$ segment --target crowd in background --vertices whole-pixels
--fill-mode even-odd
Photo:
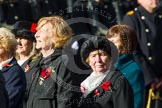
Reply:
[[[55,15],[60,15],[67,19],[71,18],[76,17],[76,16],[75,8],[79,8],[83,3],[87,8],[88,6],[91,8],[97,8],[108,11],[113,15],[113,18],[115,18],[113,14],[113,11],[116,11],[118,18],[118,19],[120,22],[122,18],[125,13],[130,10],[134,8],[137,4],[136,0],[54,0],[56,1],[50,0],[1,0],[0,3],[0,19],[1,25],[3,24],[12,26],[16,21],[26,20],[29,21],[33,22],[37,22],[39,18],[46,16]],[[93,13],[88,13],[88,16],[86,15],[87,13],[77,13],[77,15],[80,14],[84,14],[81,16],[85,17],[92,17],[93,15]],[[101,22],[103,22],[106,20],[103,18],[102,17]],[[112,4],[114,8],[115,6],[115,10],[110,8],[112,8]],[[100,20],[100,18],[97,19]],[[109,25],[107,24],[106,24],[107,26]]]
[[[162,66],[162,52],[161,48],[162,34],[161,28],[162,24],[162,0],[0,0],[0,73],[0,82],[1,86],[0,97],[1,95],[0,101],[4,103],[0,108],[74,108],[104,108],[108,107],[113,108],[160,108],[162,104]]]

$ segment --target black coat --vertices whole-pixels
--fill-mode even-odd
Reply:
[[[26,86],[27,90],[28,91],[30,84],[31,86],[33,72],[32,70],[34,69],[37,62],[37,60],[34,61],[30,58],[24,62],[21,66],[25,73],[26,77],[27,87]]]
[[[68,69],[64,63],[64,59],[62,55],[61,57],[61,49],[57,49],[54,53],[46,58],[43,58],[41,57],[36,66],[35,66],[33,78],[31,85],[29,88],[28,96],[29,96],[27,103],[27,108],[72,108],[73,106],[72,98],[76,96],[72,89],[74,90],[75,89],[72,87],[73,80],[72,79],[73,73],[68,70]],[[52,71],[50,75],[49,74],[45,74],[50,76],[48,77],[41,82],[41,78],[43,71],[41,71],[50,67],[51,67],[51,66],[55,68],[55,71]],[[75,90],[78,91],[80,90],[77,87]]]
[[[30,58],[24,62],[21,66],[25,73],[27,86],[26,85],[26,90],[25,94],[24,98],[25,97],[23,105],[23,108],[26,108],[27,98],[28,100],[28,94],[29,88],[31,85],[33,75],[34,71],[33,71],[35,68],[35,66],[37,62],[37,60],[32,60],[34,59]]]
[[[134,108],[134,100],[133,91],[130,85],[123,75],[120,73],[116,71],[111,71],[105,78],[99,86],[89,94],[88,94],[86,98],[82,97],[79,106],[81,108]],[[105,90],[103,86],[102,88],[102,85],[107,82],[110,82],[112,88],[108,90]]]
[[[0,100],[1,104],[0,108],[8,108],[9,100],[8,101],[8,96],[5,86],[5,81],[3,76],[1,72],[0,74]]]
[[[5,86],[9,96],[9,108],[22,108],[23,106],[24,95],[26,88],[26,81],[25,74],[21,67],[17,64],[17,62],[15,58],[13,58],[9,64],[11,65],[8,67],[3,67],[3,69],[1,71],[4,77],[5,81]]]
[[[124,15],[123,23],[126,24],[130,25],[132,27],[136,30],[138,42],[137,51],[136,49],[135,57],[138,62],[141,66],[144,73],[145,82],[145,86],[149,84],[156,78],[162,77],[162,65],[161,67],[162,61],[162,52],[161,48],[162,38],[162,28],[161,30],[162,24],[162,12],[161,10],[157,10],[156,12],[151,14],[146,11],[142,6],[138,6],[134,11],[130,11],[125,17]]]

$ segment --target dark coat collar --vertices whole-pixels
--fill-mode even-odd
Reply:
[[[42,57],[44,56],[41,56],[39,64],[41,66],[45,64],[47,65],[51,63],[51,61],[55,60],[59,55],[60,57],[62,53],[62,49],[56,49],[52,54],[45,58]]]
[[[127,63],[128,65],[133,59],[134,61],[134,59],[133,55],[129,54],[123,54],[125,55],[120,55],[116,64],[115,63],[115,67],[116,67],[120,70],[125,64],[125,67]]]
[[[13,56],[13,59],[7,64],[11,65],[7,67],[3,67],[1,71],[4,72],[8,71],[12,66],[17,65],[18,65],[16,60]]]
[[[97,97],[99,97],[95,95],[95,92],[97,88],[99,92],[99,96],[105,95],[104,94],[106,91],[102,88],[102,84],[107,81],[110,81],[111,83],[111,78],[112,78],[115,72],[116,71],[110,71],[107,75],[103,80],[100,85],[89,94],[88,93],[87,98]]]
[[[49,56],[45,58],[44,59],[42,55],[39,59],[38,59],[34,68],[32,71],[33,71],[31,85],[30,83],[29,89],[30,90],[33,83],[34,83],[34,79],[36,79],[36,81],[38,81],[39,75],[38,73],[40,72],[43,67],[44,69],[44,66],[49,66],[52,62],[54,60],[61,55],[62,49],[56,49],[53,54],[52,54]],[[27,95],[28,93],[28,96],[30,91],[28,91]],[[35,85],[36,87],[36,82]]]
[[[144,16],[149,19],[154,21],[155,17],[159,15],[161,11],[158,9],[154,12],[153,13],[149,13],[144,7],[140,6],[138,6],[138,10],[140,10],[141,14],[140,12],[141,16]]]

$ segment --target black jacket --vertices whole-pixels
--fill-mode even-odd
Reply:
[[[34,61],[30,58],[24,62],[21,66],[25,73],[26,77],[27,87],[26,86],[28,92],[29,87],[31,84],[32,80],[32,76],[34,72],[35,71],[31,71],[34,69],[37,62],[37,60]]]
[[[26,87],[25,97],[24,95],[25,98],[24,99],[23,108],[26,108],[27,98],[28,100],[28,95],[29,87],[31,86],[32,80],[32,79],[34,72],[33,70],[35,69],[35,66],[37,62],[37,60],[32,60],[34,59],[30,58],[24,62],[21,66],[25,73],[27,86]]]
[[[123,75],[117,71],[110,71],[99,86],[89,94],[88,94],[86,98],[82,97],[79,106],[81,108],[134,108],[134,104],[133,102],[134,100],[133,91],[130,85]],[[110,87],[110,86],[104,86],[106,87],[101,86],[105,83],[110,82],[111,85],[111,89],[107,90],[107,87]]]
[[[138,6],[134,11],[130,11],[125,17],[124,15],[123,23],[126,24],[130,25],[132,27],[136,30],[138,42],[137,51],[136,49],[135,57],[138,62],[141,66],[144,73],[145,82],[145,86],[149,84],[156,78],[162,77],[162,65],[161,67],[162,61],[162,52],[161,48],[162,36],[162,32],[161,28],[162,24],[162,12],[161,10],[157,10],[156,12],[151,14],[146,11],[142,6]]]
[[[8,106],[9,102],[8,96],[5,86],[5,81],[3,76],[0,72],[0,100],[1,104],[0,108],[8,108],[9,104]]]
[[[73,92],[75,91],[72,85],[73,81],[72,79],[73,73],[68,69],[64,63],[63,57],[61,51],[62,51],[61,49],[57,49],[53,54],[46,58],[41,57],[34,69],[33,79],[30,87],[29,88],[28,96],[29,96],[27,103],[27,108],[72,108],[73,106],[73,102],[71,101],[74,96],[75,93]],[[43,72],[48,72],[46,71],[42,71],[45,69],[49,69],[49,67],[53,67],[55,68],[54,70],[56,71],[51,71],[50,70],[51,74],[47,73],[44,75]],[[45,76],[43,80],[41,82],[41,76],[44,76]]]

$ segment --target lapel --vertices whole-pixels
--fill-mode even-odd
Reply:
[[[110,81],[111,83],[111,79],[114,73],[114,71],[110,71],[103,80],[100,85],[89,94],[88,93],[87,98],[95,97],[93,98],[103,96],[107,91],[104,90],[102,86],[102,84],[106,82],[106,81]]]
[[[35,65],[32,71],[33,71],[33,74],[32,74],[32,81],[31,81],[31,84],[30,83],[29,90],[28,90],[28,95],[30,91],[32,86],[36,86],[36,83],[38,80],[39,79],[39,73],[41,69],[41,67],[39,63],[40,63],[41,60],[41,56],[40,59],[35,63]],[[35,85],[32,85],[35,84]],[[34,83],[35,82],[35,83]],[[34,88],[35,88],[35,87]]]
[[[12,67],[17,64],[16,59],[14,58],[7,64],[11,66],[3,67],[1,71],[2,72],[6,73],[4,72],[6,72]]]
[[[34,66],[32,71],[33,71],[31,84],[29,87],[28,95],[29,93],[32,88],[35,89],[36,86],[38,82],[40,77],[40,73],[42,69],[49,67],[51,64],[53,66],[54,65],[53,62],[54,61],[56,60],[59,55],[60,57],[60,51],[62,50],[56,50],[53,54],[46,58],[44,60],[42,55],[39,59],[39,61],[38,59]],[[53,76],[57,77],[56,76],[56,75],[53,74]]]
[[[36,62],[35,60],[33,63],[32,58],[29,58],[28,60],[23,63],[21,67],[23,68],[25,72],[29,72],[27,71],[30,70],[35,66]],[[28,66],[29,66],[29,67],[28,68]]]

